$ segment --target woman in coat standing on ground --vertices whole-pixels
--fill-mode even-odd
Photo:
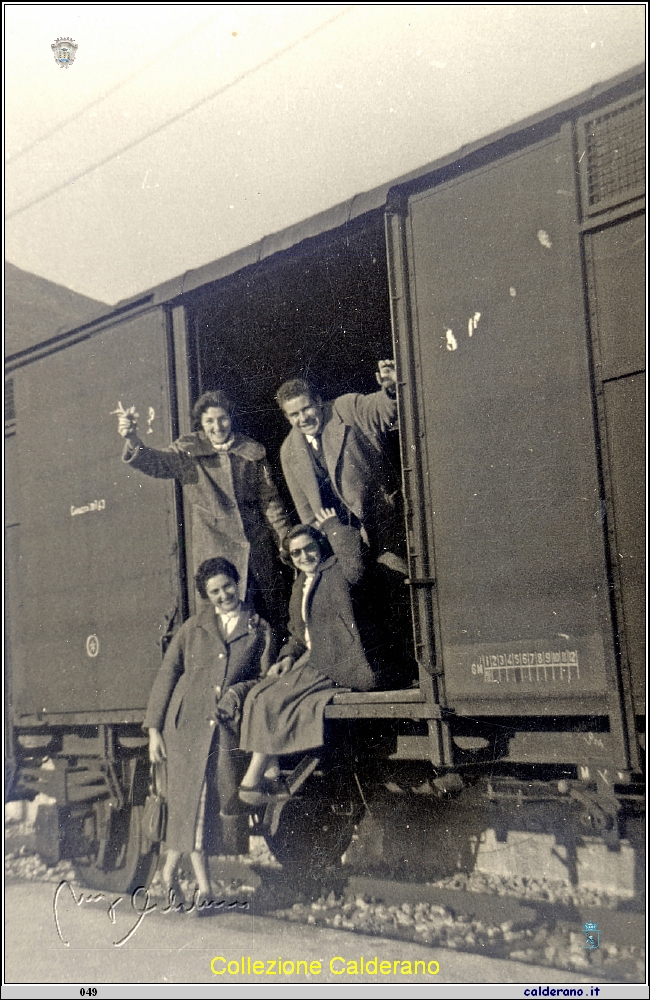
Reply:
[[[135,408],[118,411],[118,432],[126,439],[123,461],[147,475],[157,478],[175,478],[185,487],[191,510],[191,544],[194,572],[201,561],[214,556],[224,556],[236,567],[240,578],[240,599],[248,597],[269,622],[280,639],[286,623],[286,595],[278,551],[290,523],[272,478],[265,450],[262,445],[233,429],[232,404],[222,391],[204,393],[195,404],[192,413],[194,431],[161,450],[148,448],[138,437]]]
[[[149,755],[153,764],[167,760],[167,794],[168,812],[166,836],[167,854],[163,870],[163,881],[168,892],[181,853],[190,853],[201,896],[210,896],[210,882],[203,854],[211,836],[221,829],[221,853],[234,853],[224,849],[224,837],[243,819],[237,800],[238,785],[246,765],[246,758],[238,749],[241,711],[247,692],[266,674],[271,660],[272,640],[270,626],[239,598],[237,569],[223,557],[203,561],[196,574],[196,587],[208,604],[182,625],[168,648],[151,693],[143,727],[149,731]]]

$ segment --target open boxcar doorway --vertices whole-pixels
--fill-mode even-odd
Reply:
[[[235,426],[265,446],[286,505],[297,520],[280,466],[279,449],[290,428],[274,397],[279,386],[288,379],[303,378],[327,401],[349,392],[372,393],[378,390],[375,374],[378,360],[393,356],[383,212],[378,210],[323,235],[299,243],[200,291],[189,310],[190,331],[195,353],[194,396],[212,389],[223,389],[235,404]],[[386,445],[390,481],[384,486],[396,496],[396,533],[402,543],[401,480],[398,433],[390,434]],[[408,592],[401,579],[398,597],[401,617],[406,623],[399,645],[412,645]],[[400,687],[406,675],[414,675],[414,662],[399,671]]]
[[[196,394],[220,387],[235,401],[238,429],[263,443],[278,474],[278,485],[284,487],[277,454],[289,428],[273,397],[281,383],[292,378],[306,378],[326,401],[347,392],[374,392],[377,388],[374,375],[377,359],[393,356],[383,215],[375,211],[339,229],[302,242],[201,291],[190,311],[196,355]]]

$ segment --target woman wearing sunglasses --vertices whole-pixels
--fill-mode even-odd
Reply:
[[[365,568],[361,536],[355,528],[340,524],[333,509],[320,509],[316,517],[317,526],[299,525],[288,532],[283,544],[298,574],[294,584],[290,604],[290,637],[264,680],[251,689],[244,705],[239,748],[252,753],[251,763],[240,787],[239,799],[250,805],[259,805],[279,795],[287,794],[279,774],[278,757],[312,749],[323,745],[323,710],[338,689],[369,691],[377,686],[377,665],[368,657],[366,650],[378,651],[379,645],[370,616],[365,613],[361,586]]]

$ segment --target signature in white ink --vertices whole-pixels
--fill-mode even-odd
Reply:
[[[176,913],[191,914],[198,910],[210,909],[223,912],[230,910],[248,910],[250,906],[249,901],[203,900],[199,902],[199,889],[196,889],[189,905],[183,902],[177,903],[174,890],[170,888],[167,905],[161,906],[158,901],[152,900],[148,889],[143,886],[136,888],[130,896],[118,895],[112,899],[104,893],[76,892],[70,882],[63,880],[56,888],[53,900],[53,915],[58,936],[64,947],[70,947],[70,942],[64,937],[61,927],[60,910],[63,894],[67,891],[75,906],[80,907],[88,905],[106,904],[106,914],[111,924],[116,925],[116,908],[126,899],[130,899],[130,905],[136,919],[125,935],[112,943],[116,947],[121,947],[133,936],[148,915],[156,910],[162,914]]]

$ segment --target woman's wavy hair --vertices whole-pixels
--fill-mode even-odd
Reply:
[[[201,419],[202,415],[211,407],[224,409],[232,419],[234,411],[234,407],[230,400],[224,392],[220,390],[212,390],[201,395],[194,405],[192,411],[192,430],[197,431],[202,430]]]
[[[282,540],[282,550],[285,557],[283,561],[289,566],[293,566],[293,562],[289,552],[289,543],[300,535],[307,535],[319,545],[322,560],[329,558],[333,553],[330,543],[325,534],[313,525],[307,524],[302,524],[292,527]]]
[[[214,557],[202,562],[199,566],[195,576],[195,581],[196,587],[201,597],[206,600],[208,599],[206,589],[206,585],[209,579],[222,574],[227,576],[238,585],[240,577],[237,570],[233,564],[223,557]]]

